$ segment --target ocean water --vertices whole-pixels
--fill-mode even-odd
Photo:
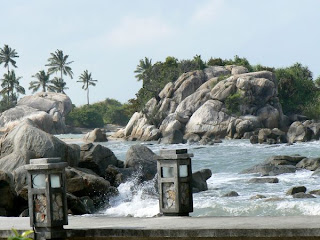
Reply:
[[[192,161],[192,170],[195,171],[205,168],[210,168],[213,174],[211,178],[207,181],[209,190],[202,192],[193,194],[194,210],[190,215],[195,217],[202,216],[283,216],[306,215],[320,215],[320,196],[312,199],[295,199],[285,194],[290,187],[302,185],[306,187],[308,192],[312,190],[320,189],[320,178],[316,176],[312,176],[312,171],[304,170],[300,170],[295,173],[278,175],[279,183],[248,183],[249,179],[260,176],[257,174],[238,174],[243,170],[261,162],[267,158],[274,155],[289,155],[298,154],[308,157],[320,157],[320,142],[316,141],[305,143],[298,143],[291,145],[253,145],[247,140],[223,140],[222,143],[211,146],[178,144],[168,145],[146,142],[111,141],[101,144],[111,149],[120,160],[125,160],[125,155],[130,146],[136,144],[144,144],[157,154],[161,148],[175,149],[178,148],[188,148],[189,152],[194,154]],[[134,178],[132,180],[122,184],[119,187],[119,195],[110,200],[110,207],[98,213],[113,217],[122,217],[126,216],[137,217],[153,217],[159,213],[159,207],[158,196],[155,191],[153,182],[147,182],[141,185],[137,184]],[[222,195],[231,191],[235,191],[239,193],[239,197],[222,197]],[[268,198],[252,200],[250,198],[258,194],[266,196]]]

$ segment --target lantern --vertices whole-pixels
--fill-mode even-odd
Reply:
[[[159,193],[160,197],[159,201],[160,207],[160,212],[168,216],[188,216],[193,210],[192,185],[191,187],[192,179],[191,157],[193,157],[193,154],[188,154],[187,149],[168,150],[164,149],[160,151],[160,155],[157,159],[157,169],[158,175]]]
[[[65,168],[68,164],[65,162],[61,162],[61,158],[42,158],[38,159],[31,159],[29,165],[25,165],[28,172],[28,181],[29,179],[28,194],[30,222],[32,227],[35,227],[37,233],[42,233],[43,238],[48,239],[64,237],[64,231],[63,226],[68,224],[66,189],[65,182]]]

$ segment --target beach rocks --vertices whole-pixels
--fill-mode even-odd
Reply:
[[[151,151],[150,149],[145,146],[141,145],[134,145],[129,148],[129,149],[126,154],[126,159],[124,165],[125,168],[132,168],[137,172],[139,177],[142,181],[149,180],[153,179],[155,175],[157,172],[157,163],[155,158],[156,154]]]
[[[295,186],[297,187],[293,187],[288,190],[286,194],[289,195],[293,195],[297,193],[305,193],[307,189],[306,188],[305,186]]]
[[[205,135],[214,136],[210,138],[222,138],[226,137],[239,139],[240,138],[250,138],[254,132],[262,128],[275,129],[271,136],[265,136],[262,141],[270,143],[286,142],[286,137],[284,133],[277,128],[282,127],[282,120],[285,119],[277,95],[277,82],[273,73],[266,71],[248,73],[246,67],[236,66],[213,66],[200,71],[195,71],[182,74],[174,83],[168,83],[160,93],[158,99],[150,99],[145,108],[142,112],[134,114],[124,130],[124,135],[126,139],[147,140],[155,140],[162,137],[161,143],[182,143],[189,140],[188,136],[194,136],[198,134],[199,138],[190,137],[190,142],[201,141]],[[152,128],[152,133],[148,138],[145,133],[147,128]],[[121,136],[120,132],[117,136]]]
[[[212,175],[212,173],[210,169],[202,169],[202,170],[195,172],[192,175],[192,186],[194,194],[196,192],[204,191],[208,190],[207,182],[206,182]]]
[[[112,165],[116,167],[124,167],[124,163],[118,159],[110,149],[99,144],[95,145],[91,143],[90,143],[81,146],[80,159],[78,166],[82,168],[85,168],[90,169],[100,176],[104,176],[105,174],[106,168],[110,165]]]
[[[231,191],[223,195],[221,196],[223,197],[236,197],[240,195],[235,191]]]
[[[289,129],[287,134],[288,140],[288,142],[292,143],[297,142],[302,142],[309,141],[312,139],[313,131],[302,123],[298,121],[292,123]]]
[[[17,106],[1,113],[0,120],[0,126],[4,131],[8,131],[11,129],[21,121],[26,118],[30,119],[41,129],[49,133],[58,134],[65,133],[67,129],[65,123],[65,116],[71,111],[72,107],[72,103],[69,97],[63,94],[59,93],[55,93],[49,92],[45,93],[41,92],[31,96],[24,97],[18,101]]]
[[[279,179],[277,178],[253,178],[248,181],[250,183],[279,183]]]
[[[2,138],[0,141],[0,169],[5,169],[8,171],[12,171],[15,169],[29,163],[30,158],[55,157],[61,157],[64,161],[68,162],[70,166],[75,166],[78,164],[80,156],[79,148],[74,146],[70,146],[59,139],[41,130],[30,120],[26,119],[19,124]]]
[[[317,198],[311,194],[304,193],[302,192],[298,192],[300,193],[296,193],[291,196],[294,198]]]
[[[104,142],[108,141],[107,138],[105,131],[104,133],[100,128],[96,128],[92,131],[87,133],[83,138],[84,141],[89,142]]]

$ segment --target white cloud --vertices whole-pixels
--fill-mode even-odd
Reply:
[[[174,32],[173,28],[169,26],[159,19],[154,17],[143,18],[131,17],[126,17],[122,19],[121,23],[117,26],[107,35],[107,41],[113,45],[120,46],[128,46],[139,45],[150,44],[161,41],[171,36]]]
[[[207,23],[214,20],[215,19],[220,16],[224,7],[224,1],[222,0],[209,0],[206,4],[199,6],[195,11],[191,19],[193,23]]]

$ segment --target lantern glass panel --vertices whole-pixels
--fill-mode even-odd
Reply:
[[[174,168],[172,167],[162,167],[162,177],[165,178],[170,178],[174,177]]]
[[[38,189],[42,189],[46,188],[46,175],[44,174],[34,174],[36,175],[32,175],[32,187]]]
[[[52,174],[50,175],[51,187],[54,188],[59,188],[61,187],[60,178],[60,174]]]
[[[187,177],[188,175],[188,166],[186,165],[180,165],[179,168],[179,177]]]

